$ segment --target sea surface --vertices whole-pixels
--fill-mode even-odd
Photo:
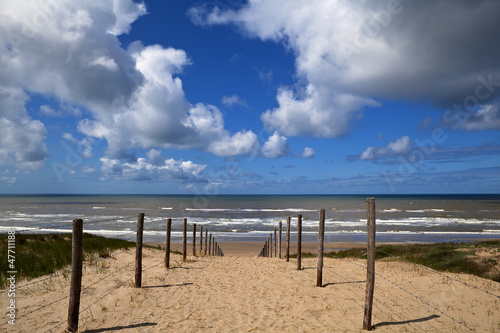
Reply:
[[[326,225],[325,242],[366,242],[366,195],[226,195],[210,196],[148,195],[1,195],[0,200],[0,234],[13,229],[20,233],[71,232],[73,218],[84,219],[84,232],[130,240],[134,240],[138,214],[145,213],[144,242],[161,242],[165,241],[166,219],[172,218],[172,241],[181,241],[183,218],[188,220],[191,240],[192,224],[196,223],[199,232],[201,225],[220,241],[264,241],[279,223],[283,221],[283,238],[285,234],[287,216],[291,217],[291,235],[294,242],[298,214],[303,215],[303,241],[317,241],[319,210],[326,209]],[[404,195],[394,196],[384,195],[376,196],[376,226],[378,242],[442,242],[483,239],[500,239],[500,195]]]

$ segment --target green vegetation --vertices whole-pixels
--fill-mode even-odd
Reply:
[[[35,278],[40,276],[54,273],[57,270],[71,264],[71,234],[15,234],[15,267],[17,279],[26,278]],[[84,233],[83,240],[83,248],[85,260],[91,260],[97,256],[102,258],[109,257],[111,252],[114,250],[133,247],[135,243],[123,240],[107,238]],[[7,260],[7,235],[0,235],[0,253],[2,253],[2,259],[0,262],[0,288],[6,288],[6,281],[9,262]]]
[[[500,268],[498,264],[500,261],[500,241],[484,241],[473,243],[445,243],[423,244],[401,245],[386,245],[377,247],[376,256],[377,260],[393,260],[401,259],[418,264],[429,267],[438,271],[470,274],[500,282]],[[366,248],[359,248],[325,254],[326,257],[337,258],[345,258],[349,257],[366,259]]]

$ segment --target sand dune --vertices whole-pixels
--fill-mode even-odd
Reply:
[[[143,289],[133,288],[134,264],[134,250],[114,252],[112,258],[100,259],[84,269],[80,322],[80,332],[356,332],[362,332],[364,293],[366,274],[363,260],[325,259],[324,288],[316,287],[316,259],[303,259],[304,270],[297,271],[295,259],[288,262],[275,258],[260,258],[245,256],[205,257],[188,257],[188,263],[181,263],[181,255],[172,255],[172,269],[167,271],[163,266],[163,250],[144,249]],[[446,274],[454,279],[406,263],[378,262],[373,317],[372,322],[378,332],[458,332],[474,330],[478,332],[500,332],[500,298],[454,280],[459,280],[493,294],[500,295],[500,284],[465,274]],[[19,288],[18,300],[19,310],[15,329],[7,326],[8,331],[25,332],[63,331],[66,323],[70,279],[62,275],[52,279],[38,278],[44,281]],[[6,297],[2,297],[2,309],[6,307]],[[225,252],[239,252],[228,248]]]

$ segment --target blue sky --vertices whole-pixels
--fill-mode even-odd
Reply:
[[[500,193],[500,47],[498,40],[500,3],[493,1],[406,1],[281,0],[149,1],[99,1],[53,0],[44,2],[27,0],[0,4],[0,58],[4,65],[0,72],[0,193],[108,193],[195,194],[212,195],[233,193],[254,194]]]

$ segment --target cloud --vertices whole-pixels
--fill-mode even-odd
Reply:
[[[306,158],[310,158],[314,157],[315,153],[314,149],[309,147],[305,147],[303,153],[302,152],[301,157]]]
[[[8,186],[11,186],[16,183],[16,177],[11,177],[3,176],[1,177],[0,178],[0,184],[4,184]]]
[[[189,182],[207,182],[203,175],[206,165],[196,164],[190,161],[176,160],[172,158],[163,160],[159,163],[160,154],[156,149],[148,152],[148,158],[140,158],[133,162],[127,162],[123,163],[116,159],[112,159],[105,157],[99,159],[102,163],[101,171],[103,175],[103,179],[107,179],[112,178],[122,180],[147,181],[164,181]]]
[[[351,156],[346,159],[351,162],[359,160],[370,161],[377,163],[382,160],[387,164],[392,164],[407,165],[409,169],[414,169],[413,166],[418,164],[423,161],[431,161],[439,163],[455,163],[460,160],[496,156],[500,153],[500,145],[493,143],[486,142],[481,145],[466,146],[446,147],[441,146],[429,140],[411,140],[408,136],[404,136],[390,143],[385,147],[369,147],[359,155]]]
[[[96,170],[92,167],[88,166],[83,166],[82,169],[83,172],[86,173],[94,173],[95,171]]]
[[[39,121],[30,118],[24,105],[30,99],[20,88],[3,87],[0,83],[0,166],[7,165],[12,165],[17,168],[28,170],[34,170],[42,167],[49,154],[44,141],[47,131],[44,125]]]
[[[468,114],[468,117],[461,123],[461,128],[468,131],[489,130],[500,130],[500,103],[492,105],[482,105],[477,112]]]
[[[114,26],[109,30],[110,33],[118,36],[125,33],[129,33],[131,29],[131,24],[136,21],[138,17],[147,13],[146,7],[144,3],[135,3],[132,1],[113,1],[113,11],[115,15],[116,19]]]
[[[363,105],[369,105],[374,106],[378,105],[376,102],[345,94],[335,95],[329,95],[329,93],[322,93],[314,87],[316,86],[309,84],[303,93],[303,98],[297,98],[293,91],[287,88],[281,88],[278,92],[277,99],[280,106],[272,110],[268,110],[260,116],[262,120],[267,128],[276,129],[285,135],[290,136],[294,136],[307,135],[319,137],[335,137],[342,136],[348,133],[350,122],[360,115],[359,110]]]
[[[129,32],[133,22],[146,13],[145,5],[131,0],[91,0],[87,1],[65,0],[46,1],[1,2],[0,43],[0,125],[2,133],[0,140],[0,163],[27,169],[35,169],[43,166],[48,153],[45,143],[46,128],[40,121],[31,119],[25,107],[31,93],[49,96],[59,103],[59,108],[43,104],[38,111],[40,115],[52,117],[81,116],[80,108],[85,109],[86,118],[78,121],[78,130],[87,137],[74,142],[81,148],[84,157],[92,157],[92,143],[96,137],[108,141],[107,160],[135,159],[132,150],[160,148],[171,149],[198,149],[222,156],[234,156],[240,154],[255,154],[260,148],[256,135],[250,131],[242,130],[232,134],[224,128],[224,120],[219,110],[214,106],[202,104],[193,105],[186,99],[179,76],[191,62],[185,51],[158,45],[143,46],[140,42],[131,43],[128,49],[123,49],[118,36]]]
[[[222,102],[225,106],[230,107],[236,105],[238,105],[243,106],[248,108],[249,107],[246,100],[244,99],[243,99],[237,95],[232,95],[230,96],[225,96],[222,98]]]
[[[76,147],[76,153],[80,155],[81,157],[85,158],[89,158],[93,157],[93,146],[96,145],[95,140],[94,140],[90,138],[84,138],[80,140],[75,139],[72,134],[68,133],[63,133],[62,137],[63,139],[72,143],[77,146]]]
[[[40,114],[50,117],[59,117],[61,118],[67,116],[81,117],[82,114],[79,108],[65,104],[61,104],[58,110],[54,110],[54,109],[47,105],[41,105],[39,109]]]
[[[258,76],[261,81],[266,84],[271,84],[274,74],[272,70],[263,68],[258,71]]]
[[[293,52],[296,58],[296,74],[297,80],[295,89],[283,87],[277,93],[278,107],[263,114],[262,119],[267,127],[279,130],[284,135],[303,135],[337,137],[348,133],[354,121],[366,107],[378,106],[376,99],[417,100],[446,108],[472,94],[480,82],[479,77],[497,76],[500,71],[500,46],[495,32],[500,30],[500,22],[496,15],[500,10],[500,2],[484,0],[473,2],[458,0],[382,2],[373,0],[357,1],[291,0],[284,4],[279,0],[251,1],[237,9],[194,7],[188,12],[193,22],[200,25],[235,24],[249,37],[279,43]],[[488,98],[500,97],[500,89],[494,89]]]
[[[256,155],[259,149],[259,143],[256,134],[251,131],[240,131],[231,136],[227,135],[223,136],[220,140],[211,142],[207,150],[215,155],[227,157],[232,156],[243,155],[247,154],[252,155]]]
[[[377,148],[373,147],[368,147],[359,157],[360,160],[375,160],[391,158],[410,152],[413,144],[408,136],[404,136],[399,138],[393,142],[391,142],[385,147],[381,147]]]
[[[259,147],[257,136],[251,131],[242,130],[232,134],[224,128],[225,124],[221,112],[217,107],[200,103],[192,106],[185,97],[181,79],[174,75],[182,72],[183,68],[191,63],[185,52],[181,50],[154,45],[145,47],[136,42],[131,48],[133,57],[136,62],[136,68],[142,75],[144,81],[132,94],[126,105],[120,104],[110,110],[94,109],[95,120],[85,119],[80,122],[78,127],[81,132],[89,136],[106,139],[108,143],[108,153],[109,157],[118,159],[131,157],[127,151],[131,149],[151,149],[155,148],[172,149],[200,149],[219,156],[233,156],[247,154],[255,154]]]
[[[276,130],[270,138],[265,142],[262,148],[262,153],[265,157],[270,158],[278,158],[287,155],[289,151],[289,147],[287,143],[287,138],[280,135]]]
[[[25,106],[29,99],[28,93],[36,93],[53,96],[64,105],[80,104],[92,109],[100,105],[104,110],[118,101],[125,100],[142,81],[142,75],[134,69],[134,64],[127,52],[120,47],[119,39],[107,32],[110,31],[116,35],[130,30],[130,23],[143,13],[143,5],[128,1],[63,1],[42,1],[0,2],[0,10],[2,17],[0,24],[0,60],[2,64],[0,71],[0,126],[2,134],[0,140],[0,165],[13,165],[17,168],[34,169],[42,167],[49,154],[45,142],[46,128],[40,121],[31,119],[26,110]],[[44,104],[39,111],[44,116],[63,116],[67,110],[63,108],[56,111]],[[73,107],[69,114],[79,115]]]

